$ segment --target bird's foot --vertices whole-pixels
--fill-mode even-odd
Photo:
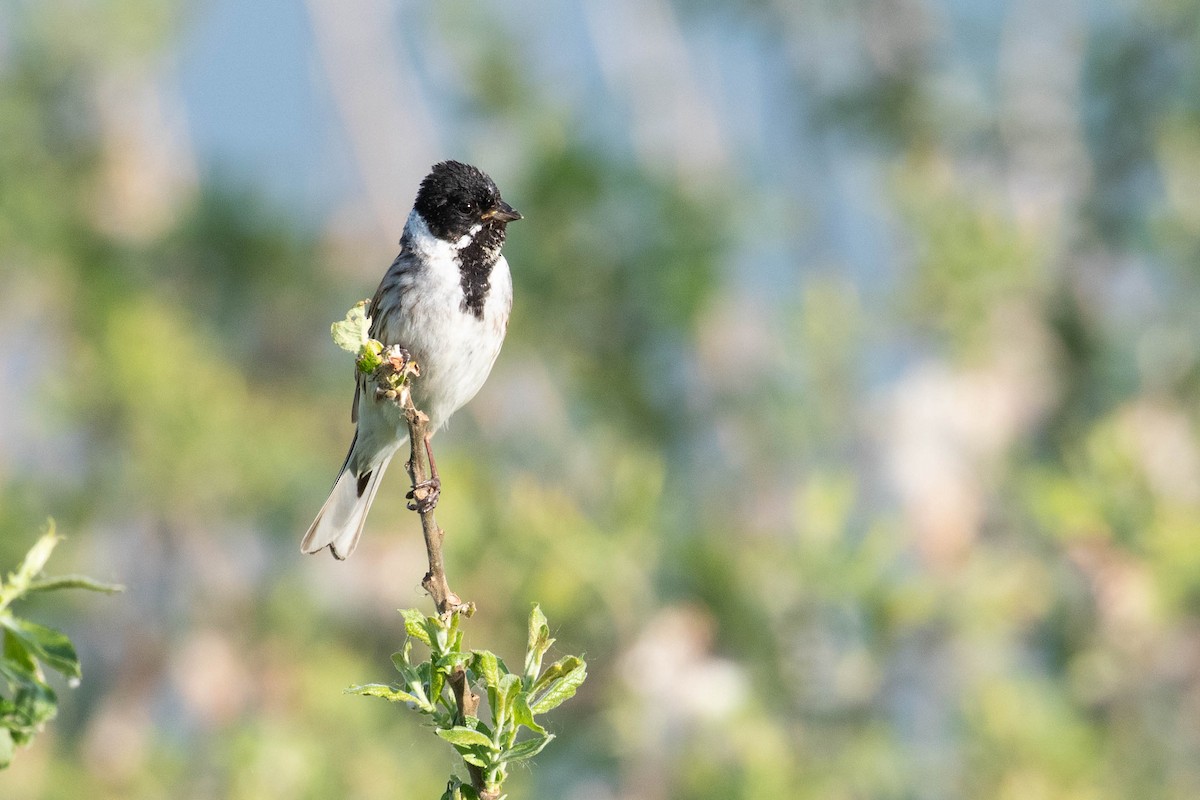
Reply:
[[[422,514],[432,511],[437,505],[440,495],[440,479],[436,477],[417,483],[406,495],[406,499],[413,501],[407,504],[407,508]]]

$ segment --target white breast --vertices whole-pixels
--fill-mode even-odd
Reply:
[[[379,333],[386,338],[384,343],[404,345],[421,366],[422,374],[414,383],[414,403],[429,416],[434,430],[442,426],[452,414],[471,399],[484,384],[503,343],[512,301],[511,277],[506,259],[501,255],[492,269],[482,318],[463,309],[464,298],[456,255],[461,242],[446,243],[431,234],[419,214],[414,211],[407,220],[405,236],[412,258],[401,257],[384,278],[385,287],[390,280],[401,290],[399,307],[381,301],[377,310]]]

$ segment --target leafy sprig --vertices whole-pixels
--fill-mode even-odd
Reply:
[[[392,656],[401,680],[391,684],[371,684],[349,687],[346,692],[403,703],[431,719],[436,734],[455,748],[472,774],[469,782],[452,776],[442,800],[502,800],[501,788],[511,765],[537,756],[554,737],[537,719],[572,697],[586,678],[586,663],[577,656],[565,656],[543,669],[544,656],[555,640],[550,637],[548,622],[537,604],[530,613],[528,642],[523,667],[519,672],[511,672],[503,660],[489,650],[464,650],[458,613],[451,614],[448,622],[437,616],[427,616],[415,609],[402,610],[408,637],[402,650]],[[479,699],[472,687],[486,693],[490,715],[487,721],[478,716]],[[412,655],[414,640],[428,648],[430,657],[415,663]],[[519,737],[522,728],[527,729],[532,736]]]
[[[44,577],[42,571],[59,540],[52,519],[43,534],[28,552],[20,566],[0,583],[0,628],[3,632],[3,647],[0,653],[0,682],[6,690],[0,695],[0,769],[7,767],[12,761],[16,747],[28,744],[47,722],[56,716],[58,704],[57,695],[47,682],[44,667],[49,667],[66,677],[72,686],[78,683],[82,674],[78,656],[69,638],[60,631],[17,617],[11,609],[13,603],[33,593],[71,588],[108,593],[120,592],[124,587],[99,582],[79,575]]]
[[[367,316],[368,300],[362,300],[349,310],[344,319],[331,325],[331,335],[337,346],[356,355],[356,369],[374,382],[378,393],[403,405],[403,393],[409,376],[420,376],[419,367],[399,345],[384,346],[380,341],[370,337],[371,317]]]

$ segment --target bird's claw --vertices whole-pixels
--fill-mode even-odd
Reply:
[[[432,511],[436,506],[440,497],[440,479],[432,478],[416,484],[406,495],[406,499],[413,500],[407,504],[407,508],[422,514]]]

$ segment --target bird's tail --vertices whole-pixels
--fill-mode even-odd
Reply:
[[[348,456],[329,496],[302,540],[301,551],[309,555],[327,547],[335,558],[343,560],[353,552],[361,535],[368,512],[391,457],[390,453],[372,468],[358,476],[352,466],[352,459]]]

